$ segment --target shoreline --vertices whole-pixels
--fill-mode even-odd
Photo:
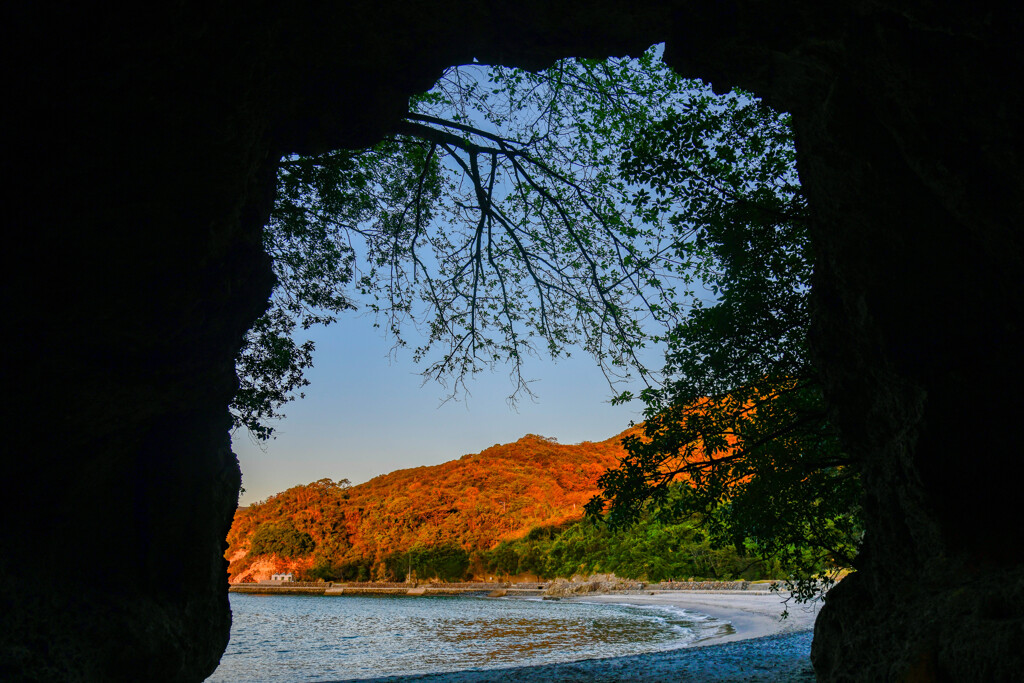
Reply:
[[[509,668],[355,679],[334,679],[320,683],[489,683],[616,683],[620,681],[662,683],[669,681],[712,683],[813,683],[817,680],[810,663],[811,631],[803,631],[698,647],[692,647],[619,657]]]
[[[329,584],[284,585],[251,584],[230,587],[230,592],[268,595],[366,596],[382,595],[401,596],[436,596],[471,595],[496,599],[542,599],[572,602],[608,603],[645,607],[668,606],[695,611],[732,625],[733,632],[702,639],[688,645],[694,647],[813,630],[814,621],[821,606],[820,602],[804,605],[790,602],[788,618],[781,619],[788,593],[759,590],[612,590],[551,596],[541,587],[504,589],[488,592],[486,588],[450,587],[443,585],[410,588],[404,585],[368,587],[336,586]]]
[[[780,617],[785,608],[784,601],[789,593],[778,593],[735,591],[667,591],[641,594],[601,594],[562,598],[567,601],[628,604],[635,606],[672,606],[708,615],[722,621],[731,623],[735,632],[693,642],[689,647],[706,646],[776,635],[783,635],[812,630],[821,602],[803,605],[790,602],[789,615],[785,620]]]
[[[733,591],[668,591],[636,593],[595,594],[560,598],[565,601],[613,603],[644,607],[671,606],[705,614],[732,625],[733,633],[714,636],[673,649],[633,655],[518,667],[337,680],[333,683],[408,683],[414,681],[428,681],[432,683],[499,683],[555,681],[601,682],[628,681],[703,681],[715,683],[762,682],[810,683],[816,680],[809,659],[814,621],[821,603],[810,606],[791,604],[788,619],[780,619],[786,594]]]

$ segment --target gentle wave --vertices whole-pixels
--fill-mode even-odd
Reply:
[[[361,597],[287,596],[230,594],[234,618],[229,645],[218,669],[208,680],[213,683],[241,682],[316,681],[524,666],[654,652],[682,647],[720,633],[728,624],[682,608],[661,605],[639,606],[626,604],[469,597]]]

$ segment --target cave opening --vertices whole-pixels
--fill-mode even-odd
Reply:
[[[742,196],[731,200],[735,206],[741,203],[747,215],[750,206],[758,206],[741,193],[786,193],[779,198],[780,206],[764,206],[763,211],[792,208],[793,216],[802,215],[802,201],[793,196],[799,194],[792,161],[791,133],[786,124],[787,118],[761,107],[753,98],[741,93],[713,94],[705,84],[679,80],[659,60],[663,47],[656,47],[645,51],[641,59],[606,61],[576,61],[575,59],[555,63],[553,67],[536,75],[513,70],[497,71],[477,64],[450,68],[432,90],[433,94],[443,93],[445,88],[453,89],[457,94],[447,100],[427,102],[434,108],[424,111],[409,111],[407,118],[396,127],[399,132],[413,131],[416,135],[396,140],[393,135],[385,144],[362,152],[348,153],[348,151],[304,158],[297,156],[286,157],[278,176],[278,204],[268,229],[272,234],[264,238],[270,252],[275,255],[275,270],[284,293],[275,293],[273,305],[279,311],[302,296],[303,276],[292,264],[309,262],[292,254],[282,242],[289,235],[308,235],[311,226],[328,219],[345,233],[340,238],[331,234],[327,247],[309,246],[307,243],[300,244],[303,255],[327,251],[335,243],[351,245],[352,231],[362,239],[372,240],[371,246],[382,256],[367,258],[367,246],[355,250],[356,262],[352,270],[369,268],[366,262],[377,265],[386,257],[391,279],[384,285],[392,302],[397,298],[400,304],[391,304],[397,311],[384,311],[383,316],[405,314],[407,309],[402,303],[410,294],[402,289],[395,295],[394,273],[404,267],[395,261],[395,252],[401,252],[407,262],[419,265],[422,275],[433,287],[431,267],[454,262],[456,272],[473,273],[473,299],[477,297],[477,274],[494,267],[495,291],[487,292],[486,274],[481,276],[480,298],[499,302],[507,320],[525,318],[525,308],[509,312],[516,304],[500,297],[505,288],[516,288],[534,310],[543,310],[546,300],[537,278],[550,278],[547,286],[564,290],[594,283],[588,271],[581,276],[571,262],[560,265],[559,259],[566,251],[563,242],[573,246],[569,258],[582,261],[583,248],[573,245],[571,237],[583,233],[589,243],[587,249],[591,254],[601,254],[604,240],[622,246],[626,238],[640,244],[643,239],[657,244],[661,253],[669,253],[673,260],[668,265],[678,268],[679,259],[693,255],[696,247],[691,245],[698,230],[716,235],[703,239],[722,242],[723,218],[734,224],[729,233],[734,243],[740,230],[764,231],[764,226],[746,227],[742,216],[734,210],[723,216],[717,203],[708,202],[706,187],[728,186],[731,198],[738,194]],[[644,216],[629,215],[626,210],[640,193],[639,186],[629,185],[621,188],[604,184],[593,184],[585,175],[572,180],[573,187],[583,185],[590,189],[588,197],[607,198],[614,191],[625,197],[619,200],[614,215],[597,213],[587,205],[582,215],[571,222],[557,222],[549,214],[541,214],[541,219],[519,214],[515,205],[509,207],[506,201],[514,195],[508,189],[492,191],[479,180],[499,175],[496,159],[508,148],[512,160],[523,158],[540,180],[527,176],[527,181],[521,181],[521,188],[535,189],[540,183],[569,186],[565,180],[572,171],[564,170],[571,166],[584,169],[584,172],[617,167],[622,150],[637,145],[636,138],[647,139],[644,127],[650,127],[652,136],[657,129],[667,142],[690,138],[690,130],[701,132],[702,168],[736,169],[718,171],[713,177],[698,176],[697,190],[686,192],[662,210],[671,219],[668,223],[652,210]],[[413,151],[427,158],[436,153],[448,155],[447,169],[454,177],[442,198],[452,207],[443,214],[440,224],[446,231],[441,237],[444,243],[432,242],[433,232],[441,232],[442,227],[436,225],[422,226],[410,218],[407,231],[389,217],[399,216],[398,220],[431,212],[431,207],[417,204],[411,208],[404,193],[397,207],[387,202],[376,204],[370,223],[350,228],[345,207],[332,207],[333,217],[319,203],[326,204],[333,199],[332,195],[348,187],[346,174],[364,177],[362,154],[369,160],[364,165],[375,169],[401,167],[403,176],[414,179],[417,192],[427,176],[427,170],[407,169],[401,156],[403,154],[401,145],[411,146]],[[236,517],[227,554],[232,581],[251,581],[260,572],[260,577],[295,569],[300,581],[312,580],[314,568],[297,564],[272,568],[266,562],[256,565],[251,552],[244,552],[244,536],[236,534],[235,527],[254,530],[256,515],[262,515],[259,529],[270,529],[270,524],[294,524],[298,532],[312,534],[317,545],[336,546],[337,540],[324,538],[316,525],[308,527],[301,517],[292,520],[268,516],[264,508],[244,511],[245,522]],[[354,574],[356,564],[361,574],[378,580],[401,581],[401,573],[384,577],[387,561],[366,564],[368,554],[376,557],[387,551],[375,553],[365,548],[361,556],[324,555],[307,559],[315,564],[317,578],[327,580]],[[400,399],[384,396],[390,405],[378,410],[386,426],[367,435],[374,443],[363,446],[366,453],[374,453],[373,462],[366,463],[368,467],[380,467],[380,461],[388,457],[385,441],[396,436],[397,431],[414,431],[407,423],[409,408],[396,409],[395,404]],[[598,441],[627,429],[630,419],[639,419],[638,412],[610,421],[611,426],[599,423],[606,418],[597,416],[587,403],[595,395],[609,392],[607,387],[598,386],[597,390],[576,387],[578,406],[597,426],[593,432],[563,442]],[[352,478],[355,485],[370,477],[361,478],[346,469],[348,463],[337,452],[330,464],[302,479],[298,473],[302,464],[298,458],[290,458],[281,466],[291,479],[289,485],[323,480],[325,476]],[[525,433],[564,434],[565,426],[557,423],[565,417],[555,418],[555,431],[531,427],[498,439],[501,425],[489,420],[482,441],[455,453],[478,450],[494,441],[515,442]],[[758,243],[758,247],[748,246],[755,237],[745,236],[740,247],[745,252],[757,251],[753,270],[771,270],[761,264],[774,257],[784,258],[795,253],[793,244]],[[787,292],[787,296],[806,294],[810,264],[801,256],[799,274],[791,284],[779,280],[788,274],[783,271],[771,271],[764,284],[773,284]],[[343,419],[354,419],[358,429],[366,429],[368,420],[352,417],[361,414],[359,411],[368,412],[370,387],[360,386],[359,382],[340,385],[339,390],[354,392],[358,408],[346,410]],[[452,310],[462,311],[457,284],[440,312],[436,327],[443,330],[448,338],[457,338],[463,335],[451,322]],[[548,309],[583,309],[586,306],[602,309],[595,292],[573,290],[573,296],[553,305],[548,299]],[[529,263],[520,274],[526,285],[500,263],[523,255],[511,248],[513,245],[525,244],[525,261],[538,254],[532,266]],[[674,297],[696,296],[677,294],[656,289],[653,285],[646,294],[653,301],[655,295],[666,309],[679,303]],[[674,279],[684,285],[691,276],[689,272],[639,271],[640,276],[648,278],[655,274],[659,280]],[[319,411],[321,420],[338,435],[352,440],[352,433],[344,433],[340,420],[329,416],[333,411]],[[414,527],[406,534],[414,538],[426,525],[392,519],[391,529]],[[793,311],[779,313],[794,316],[799,329],[794,331],[802,338],[806,336],[806,316]],[[246,496],[250,501],[266,497],[266,492],[253,498],[245,460],[241,458]],[[520,177],[528,171],[508,160],[499,173]],[[689,222],[683,224],[679,203],[692,195],[698,197],[690,202]],[[730,579],[735,577],[718,574],[731,572],[718,567],[704,567],[699,572],[713,572],[711,579]],[[778,309],[764,302],[766,296],[755,294],[756,308],[766,308],[761,317]],[[385,195],[388,181],[373,175],[376,196]],[[706,283],[703,305],[714,308],[717,298]],[[604,224],[619,221],[627,224],[619,233],[602,230]],[[563,204],[549,200],[552,212],[562,219],[567,211]],[[314,484],[305,492],[287,494],[302,500],[317,496]],[[322,182],[332,163],[344,163],[328,183]],[[427,464],[422,448],[415,449],[418,460],[410,461],[407,467]],[[757,160],[731,165],[719,154]],[[486,106],[487,117],[467,115],[466,109]],[[694,567],[680,565],[674,570],[677,576],[694,574]],[[486,98],[472,99],[482,83],[489,83]],[[503,95],[522,103],[526,92],[531,100],[515,108],[502,98]],[[514,338],[504,342],[518,356],[526,357],[534,354],[516,351]],[[792,379],[793,365],[773,370],[774,374],[787,373],[787,380]],[[469,276],[462,289],[467,310],[472,303],[469,301]],[[766,136],[776,136],[780,140],[766,153]],[[631,260],[649,259],[639,250],[626,253]],[[376,535],[364,530],[353,532],[367,546],[366,537]],[[572,509],[580,513],[588,500],[574,500]],[[434,544],[453,539],[446,537],[440,540],[425,535],[423,543]],[[443,422],[445,430],[453,429],[455,420],[448,418],[434,422]],[[428,253],[425,264],[413,250],[415,246]],[[657,581],[654,577],[628,574],[624,578]],[[504,232],[509,240],[504,245],[491,234]],[[293,427],[290,421],[281,423],[286,439]],[[758,534],[767,537],[767,525],[758,522]],[[384,328],[393,329],[398,323],[385,317]],[[752,369],[756,378],[765,371],[761,363]],[[556,235],[541,232],[553,221]],[[467,139],[452,138],[452,130],[467,134]],[[754,506],[753,515],[763,520],[763,509]],[[480,195],[488,191],[487,206],[480,206]],[[637,348],[645,341],[638,336],[629,345]],[[555,517],[538,519],[541,527],[547,522],[555,523]],[[608,279],[622,282],[625,278],[616,272]],[[463,319],[471,321],[478,312],[474,308]],[[378,469],[371,476],[388,472],[395,467]],[[814,494],[817,501],[838,496]],[[421,234],[423,242],[413,246],[411,240]],[[660,147],[653,159],[659,163],[669,163],[661,160]],[[545,251],[548,243],[557,247],[556,253]],[[483,262],[479,271],[471,266],[474,260]],[[464,336],[479,334],[475,328],[467,329]],[[747,256],[730,255],[733,261],[743,261]],[[526,131],[542,129],[533,139]],[[564,85],[567,81],[582,83],[583,87]],[[513,378],[522,383],[523,377],[513,370]],[[285,487],[279,483],[270,493],[282,491]],[[766,575],[753,573],[748,578],[769,578]],[[794,234],[806,242],[805,230]],[[454,540],[464,545],[468,541],[457,535]],[[586,134],[600,122],[598,133]],[[393,416],[397,412],[403,416],[397,425]],[[402,548],[416,541],[402,539]],[[463,194],[456,194],[458,187],[468,186]],[[657,347],[655,356],[663,356],[666,352]],[[730,545],[736,546],[735,534],[729,537]],[[426,100],[427,96],[415,96],[411,101]],[[348,280],[367,281],[353,274]],[[545,190],[549,196],[556,196],[557,190]],[[672,169],[682,165],[672,158]],[[773,575],[770,578],[787,578],[788,574]],[[749,272],[742,274],[747,281],[753,279]],[[627,131],[616,136],[617,129],[626,128]],[[587,155],[567,151],[585,150]],[[581,313],[574,322],[585,321]],[[665,182],[659,179],[658,186],[664,189]],[[603,93],[600,97],[591,97],[590,93]],[[678,325],[676,318],[665,323]],[[552,137],[560,140],[550,147]],[[713,342],[712,347],[730,342]],[[653,188],[643,190],[648,197]],[[363,381],[373,382],[372,374]],[[544,156],[543,166],[536,158]],[[423,434],[416,434],[413,438],[423,439]],[[757,345],[765,343],[759,335]],[[603,429],[611,429],[611,433],[600,433]],[[666,241],[668,248],[656,241]],[[708,271],[719,268],[703,266]],[[610,117],[614,123],[603,123]],[[436,307],[436,299],[428,302]],[[652,310],[639,311],[651,315]],[[450,459],[453,452],[444,453]],[[278,507],[288,507],[278,501]],[[752,535],[748,527],[743,532]],[[671,120],[672,126],[662,123]],[[642,154],[651,155],[645,148]],[[753,286],[750,282],[745,285],[749,289]],[[318,234],[330,235],[326,230]],[[347,336],[354,336],[349,328]],[[269,448],[276,449],[276,441]],[[269,357],[269,352],[258,357]],[[627,309],[631,315],[636,309]],[[734,504],[739,496],[733,495]]]
[[[256,6],[243,15],[185,5],[163,14],[23,6],[11,17],[9,147],[17,172],[9,175],[9,238],[3,288],[8,330],[8,454],[3,492],[4,524],[0,562],[0,674],[13,680],[199,680],[217,666],[229,623],[221,555],[240,480],[228,438],[235,352],[269,296],[273,279],[260,234],[271,209],[277,159],[286,154],[372,146],[402,117],[409,95],[425,90],[446,65],[473,59],[539,69],[561,56],[627,54],[664,40],[667,62],[679,73],[749,90],[794,117],[801,174],[814,214],[816,260],[813,350],[847,446],[865,462],[867,553],[856,580],[842,583],[817,624],[813,659],[821,679],[1011,680],[1021,670],[1022,528],[1001,507],[1015,496],[1012,400],[1021,379],[1021,250],[1020,97],[1021,55],[1014,48],[1021,13],[994,3],[968,6],[886,3],[805,8],[748,3],[452,4],[439,8],[376,3],[308,7],[287,13]]]

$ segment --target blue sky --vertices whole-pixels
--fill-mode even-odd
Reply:
[[[369,316],[346,312],[334,326],[309,330],[317,346],[305,398],[285,406],[286,419],[276,425],[276,440],[256,444],[244,429],[232,440],[242,468],[245,492],[240,503],[249,504],[287,488],[326,477],[359,483],[397,469],[440,463],[533,433],[556,438],[563,443],[604,440],[624,431],[632,421],[641,419],[641,403],[611,406],[612,390],[594,359],[580,349],[570,349],[572,357],[557,360],[528,359],[522,373],[535,381],[531,386],[537,400],[523,397],[513,409],[506,399],[514,389],[507,367],[477,374],[467,384],[468,393],[446,402],[449,391],[435,382],[424,383],[408,349],[389,355],[392,345]],[[651,370],[661,369],[663,349],[648,348],[642,359]],[[450,232],[457,230],[466,217],[458,213],[435,216]],[[470,109],[471,123],[490,129],[495,125],[490,117]],[[567,109],[562,124],[574,130],[579,122]],[[464,184],[460,169],[449,158],[445,163],[455,172],[459,189]],[[404,329],[410,349],[419,345],[414,330]],[[518,139],[528,135],[514,129],[492,131]],[[555,244],[554,255],[540,248],[546,257],[559,262],[562,250]],[[476,214],[471,210],[467,229],[476,230]],[[365,262],[363,248],[356,244],[357,261]],[[616,387],[639,392],[640,383]],[[430,250],[420,246],[420,254],[430,258]],[[527,106],[522,120],[529,121],[531,109]],[[471,81],[475,71],[471,67],[464,76]],[[502,195],[500,174],[497,197]],[[674,276],[662,273],[663,282]],[[451,119],[451,111],[438,113]],[[515,118],[510,125],[523,123]]]
[[[410,351],[401,351],[389,361],[390,343],[369,316],[347,313],[332,327],[309,330],[316,343],[315,366],[307,375],[312,384],[304,390],[307,397],[285,406],[286,419],[276,424],[278,438],[257,446],[244,430],[235,433],[233,443],[243,474],[242,505],[253,503],[289,487],[327,477],[333,479],[347,478],[355,484],[398,469],[445,462],[499,443],[513,442],[528,432],[556,438],[562,443],[604,440],[626,429],[631,420],[640,420],[641,403],[611,407],[609,401],[612,391],[593,359],[580,350],[559,361],[529,359],[524,373],[536,381],[532,386],[537,402],[522,399],[513,410],[505,400],[513,388],[506,367],[479,374],[468,383],[470,395],[444,404],[448,392],[436,382],[424,383]],[[656,356],[651,356],[652,366],[659,367]]]

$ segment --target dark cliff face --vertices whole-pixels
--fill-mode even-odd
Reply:
[[[1014,395],[1021,384],[1022,290],[1019,12],[976,5],[852,3],[798,11],[783,3],[679,3],[413,3],[336,3],[299,10],[253,4],[241,12],[178,5],[161,16],[34,7],[12,14],[5,66],[10,94],[5,266],[7,453],[0,506],[0,678],[198,680],[216,667],[229,627],[223,542],[237,498],[238,466],[229,449],[227,403],[234,389],[233,358],[246,328],[264,307],[272,282],[260,242],[280,153],[371,144],[402,114],[408,94],[427,88],[445,66],[473,58],[539,68],[559,56],[637,53],[651,43],[667,40],[666,58],[683,74],[753,90],[795,116],[800,172],[816,215],[815,352],[848,447],[863,460],[868,537],[859,572],[835,589],[816,629],[814,664],[823,679],[996,679],[1021,669],[1024,525],[996,511],[1017,489]]]

